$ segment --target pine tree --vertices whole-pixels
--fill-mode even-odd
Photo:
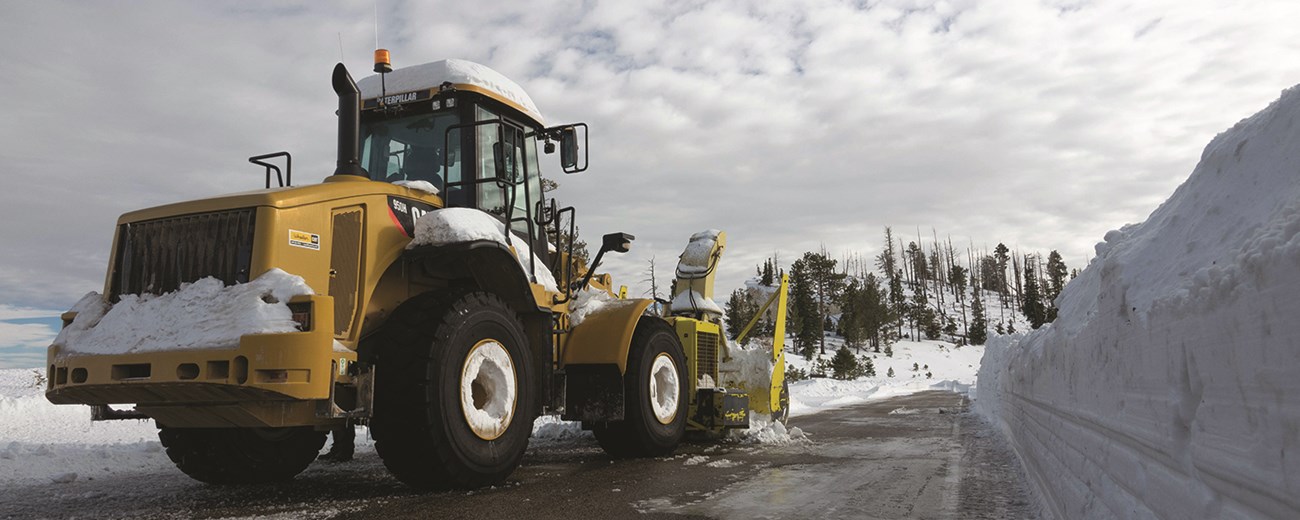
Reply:
[[[1047,302],[1046,321],[1051,322],[1055,320],[1058,310],[1055,301],[1062,291],[1067,281],[1068,269],[1058,251],[1052,250],[1049,255],[1046,267],[1047,275],[1044,300]]]
[[[840,333],[843,337],[847,346],[859,351],[867,334],[865,326],[866,318],[865,313],[869,310],[865,308],[858,279],[854,278],[846,286],[841,296],[841,316],[839,325]]]
[[[1009,254],[1009,249],[1004,243],[999,243],[994,250],[994,258],[996,263],[997,275],[997,289],[1000,293],[1004,302],[1009,291],[1009,286],[1006,275],[1007,264],[1010,259]]]
[[[819,253],[806,252],[800,261],[804,262],[804,266],[816,305],[816,312],[820,318],[818,322],[823,323],[827,322],[829,306],[838,298],[843,288],[846,275],[835,271],[837,261],[827,257],[824,250]],[[825,354],[824,334],[819,331],[819,353]]]
[[[757,313],[760,305],[743,289],[736,289],[731,294],[726,305],[726,317],[728,334],[731,339],[736,339],[742,330]]]
[[[890,367],[887,372],[887,377],[893,378],[895,375],[894,368]]]
[[[847,347],[841,346],[835,354],[831,361],[831,367],[834,379],[843,380],[847,380],[854,379],[858,376],[860,368],[857,358],[849,351]]]
[[[936,340],[940,338],[942,331],[942,326],[935,311],[929,308],[925,308],[922,313],[923,319],[923,329],[927,340]]]
[[[822,320],[818,313],[811,280],[804,259],[795,261],[791,266],[790,276],[791,308],[790,316],[795,336],[794,341],[797,350],[806,360],[811,360],[823,335],[821,331],[822,327]]]
[[[896,337],[902,337],[903,322],[906,315],[906,296],[903,291],[902,282],[902,273],[900,269],[890,280],[888,297],[891,310],[891,316],[896,324]]]
[[[886,344],[884,348],[884,353],[887,357],[891,357],[892,359],[893,352],[892,348],[892,344]]]
[[[872,358],[863,356],[859,364],[859,369],[861,376],[870,377],[876,377],[876,372]]]
[[[760,273],[760,283],[765,286],[771,287],[775,284],[774,275],[774,267],[771,259],[767,259],[764,264]]]
[[[981,289],[978,286],[972,287],[972,316],[970,328],[968,335],[969,342],[973,345],[982,345],[986,343],[988,335],[987,324],[985,316],[984,306],[981,297]]]
[[[1024,271],[1024,288],[1021,303],[1021,309],[1034,330],[1040,327],[1046,322],[1046,315],[1039,289],[1035,269],[1030,267],[1031,257],[1027,256]]]

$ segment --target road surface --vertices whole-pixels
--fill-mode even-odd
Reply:
[[[214,487],[192,481],[178,472],[128,474],[66,484],[0,489],[0,518],[385,518],[490,519],[494,518],[577,519],[634,518],[638,519],[925,518],[1037,518],[1015,458],[989,426],[967,410],[967,401],[956,393],[931,391],[797,417],[791,423],[807,432],[810,441],[781,446],[689,442],[670,458],[610,461],[590,439],[533,448],[505,486],[471,492],[415,493],[389,476],[373,450],[363,451],[350,463],[316,463],[292,482],[262,487]]]

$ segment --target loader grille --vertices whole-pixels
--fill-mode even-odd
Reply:
[[[120,225],[115,267],[111,284],[110,299],[115,302],[122,294],[161,294],[179,289],[181,284],[212,276],[229,285],[248,282],[252,255],[255,208],[242,209],[174,217]]]
[[[700,332],[696,335],[698,336],[696,367],[696,377],[704,375],[709,375],[714,381],[718,381],[718,356],[719,334],[704,332]]]

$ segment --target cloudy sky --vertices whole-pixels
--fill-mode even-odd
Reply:
[[[558,176],[560,201],[578,207],[579,225],[591,243],[608,231],[626,231],[639,237],[631,253],[608,260],[608,269],[640,294],[647,260],[655,256],[665,279],[691,232],[721,228],[730,234],[718,292],[730,292],[766,255],[779,254],[783,264],[824,244],[834,255],[876,253],[886,224],[902,234],[949,235],[956,244],[988,248],[1001,241],[1026,251],[1059,250],[1071,266],[1081,266],[1105,231],[1143,219],[1189,175],[1207,141],[1300,81],[1300,38],[1295,38],[1300,3],[1289,1],[851,1],[737,2],[406,2],[162,3],[2,2],[0,22],[0,274],[0,366],[39,366],[60,312],[90,290],[101,290],[116,216],[131,209],[261,187],[261,172],[245,161],[251,155],[285,149],[295,154],[297,184],[317,182],[333,170],[335,105],[328,74],[340,57],[359,78],[369,69],[378,15],[379,44],[392,50],[396,67],[457,56],[487,64],[524,85],[550,122],[586,121],[591,127],[591,170],[578,176]]]

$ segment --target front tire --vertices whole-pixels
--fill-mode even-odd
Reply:
[[[682,348],[673,329],[663,321],[652,318],[643,318],[637,327],[632,339],[627,368],[624,378],[625,404],[625,420],[593,425],[592,431],[607,454],[617,458],[662,456],[672,454],[685,435],[688,407],[686,363]]]
[[[160,427],[159,436],[169,458],[187,475],[205,483],[222,485],[259,484],[289,480],[301,472],[314,460],[325,441],[326,433],[316,431],[311,427],[269,428],[178,428]]]
[[[401,340],[383,346],[377,362],[376,414],[371,424],[377,451],[394,477],[417,489],[475,488],[502,483],[518,466],[527,447],[533,424],[532,362],[524,330],[515,312],[503,300],[489,293],[473,292],[440,303],[436,300],[412,307],[416,315],[392,320],[395,327],[410,327],[394,337]]]

